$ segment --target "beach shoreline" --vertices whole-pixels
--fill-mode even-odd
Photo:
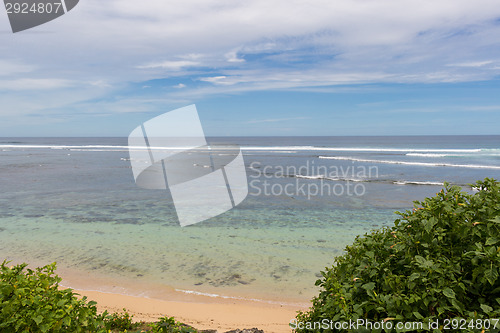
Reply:
[[[97,307],[100,312],[119,313],[126,309],[129,314],[133,315],[133,321],[155,322],[161,317],[173,317],[177,320],[201,330],[206,329],[212,329],[221,332],[237,329],[257,328],[269,332],[283,333],[291,331],[289,323],[296,316],[298,311],[303,311],[309,309],[310,303],[304,300],[267,298],[246,293],[219,294],[196,292],[188,292],[164,285],[151,285],[128,279],[115,280],[111,277],[103,276],[93,273],[64,268],[58,269],[57,273],[62,279],[59,287],[73,289],[75,293],[97,302]]]
[[[226,304],[234,301],[249,302],[264,304],[286,306],[301,308],[307,307],[310,303],[309,301],[315,295],[304,295],[297,293],[295,298],[286,293],[278,298],[275,294],[271,295],[264,292],[253,289],[245,289],[246,286],[234,286],[230,288],[207,286],[191,286],[171,284],[167,282],[163,283],[154,282],[148,279],[134,278],[127,276],[106,275],[99,272],[69,268],[61,265],[57,269],[56,274],[62,278],[61,287],[84,291],[105,293],[136,297],[169,301],[191,302],[196,303],[201,300],[205,303],[219,303]],[[35,267],[33,264],[29,267]]]
[[[215,299],[211,297],[199,295],[189,295],[185,301],[173,301],[97,291],[73,289],[81,297],[85,296],[90,300],[97,302],[97,307],[100,312],[108,311],[109,313],[122,312],[124,308],[129,314],[133,315],[133,321],[139,321],[152,322],[156,321],[161,317],[173,317],[177,320],[201,330],[206,329],[212,329],[221,332],[237,329],[257,328],[266,332],[274,332],[278,333],[291,332],[289,325],[290,321],[296,316],[298,310],[307,310],[306,306],[299,307],[287,304],[269,303],[257,301],[239,299]]]
[[[60,289],[72,289],[80,298],[86,296],[88,301],[96,301],[98,312],[121,313],[125,310],[133,317],[133,322],[154,322],[163,317],[174,317],[176,320],[202,330],[212,329],[222,332],[238,329],[258,328],[266,332],[274,332],[278,333],[291,332],[289,325],[290,321],[296,316],[298,311],[303,311],[309,308],[310,302],[303,299],[275,298],[241,292],[229,294],[219,293],[188,292],[165,285],[151,285],[144,281],[125,278],[119,279],[94,272],[84,271],[59,265],[55,272],[62,280],[59,284]],[[39,263],[31,262],[27,268],[43,267]],[[20,260],[10,259],[9,265],[21,264]]]
[[[152,280],[145,277],[132,277],[126,273],[120,274],[105,274],[97,269],[93,270],[83,269],[76,267],[71,267],[63,263],[57,263],[55,274],[61,278],[60,287],[83,291],[97,292],[170,301],[193,302],[199,302],[201,297],[207,303],[223,303],[235,301],[246,301],[267,304],[281,305],[299,308],[309,307],[311,298],[317,294],[318,289],[312,293],[306,294],[299,291],[294,292],[293,286],[290,286],[289,292],[284,294],[271,294],[256,287],[251,288],[247,285],[237,285],[226,287],[216,287],[208,285],[199,286],[186,284],[176,281],[164,281]],[[28,263],[27,268],[34,269],[44,266],[52,262],[33,258],[23,258],[8,256],[6,260],[9,265]]]

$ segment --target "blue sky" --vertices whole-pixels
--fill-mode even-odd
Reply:
[[[12,35],[5,10],[0,12],[0,136],[125,136],[140,123],[164,112],[190,104],[196,104],[207,135],[415,135],[438,134],[500,134],[500,8],[495,0],[466,1],[458,0],[426,1],[393,0],[299,1],[187,1],[83,0],[71,12],[50,23]]]

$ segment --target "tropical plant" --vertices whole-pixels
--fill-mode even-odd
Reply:
[[[79,299],[72,289],[60,289],[61,278],[54,273],[56,268],[55,263],[33,270],[28,268],[26,263],[11,266],[4,260],[0,267],[0,332],[5,333],[36,332],[49,333],[69,332],[73,333],[84,332],[100,333],[109,332],[145,332],[158,333],[162,332],[177,333],[185,333],[198,332],[193,328],[177,321],[172,317],[164,317],[153,323],[134,323],[132,315],[124,308],[122,313],[98,313],[95,301],[88,301],[85,296]]]
[[[3,261],[0,268],[0,332],[105,332],[104,323],[107,313],[101,314],[97,313],[96,303],[92,301],[88,302],[86,297],[78,299],[76,294],[70,289],[58,289],[61,278],[54,274],[55,263],[34,270],[28,269],[25,263],[9,267],[7,261]]]
[[[320,294],[312,300],[312,306],[309,311],[298,313],[294,329],[299,332],[311,328],[317,331],[351,331],[352,327],[342,327],[334,323],[360,320],[384,323],[390,322],[394,331],[416,330],[403,327],[396,330],[397,323],[419,322],[424,325],[423,329],[433,329],[437,332],[450,328],[458,322],[464,330],[479,331],[487,326],[500,328],[500,323],[493,320],[500,317],[500,282],[498,270],[500,266],[500,184],[491,178],[472,185],[477,192],[473,194],[463,192],[460,187],[447,184],[436,196],[417,201],[413,210],[400,213],[393,227],[376,230],[366,235],[357,237],[353,245],[347,247],[345,254],[336,258],[333,266],[321,272],[322,276],[316,283],[320,288]],[[379,329],[370,329],[370,331],[382,331],[382,325],[378,325]],[[314,322],[325,324],[312,326]]]
[[[150,326],[152,329],[151,333],[192,333],[197,332],[197,330],[185,324],[181,323],[177,321],[172,317],[161,317],[158,322],[150,324]]]
[[[133,323],[133,315],[129,314],[126,308],[123,308],[123,313],[114,313],[110,314],[105,317],[105,325],[108,330],[120,331],[120,332],[138,328],[141,323]]]

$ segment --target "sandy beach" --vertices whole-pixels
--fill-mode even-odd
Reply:
[[[222,293],[215,295],[209,289],[206,294],[181,291],[170,286],[142,282],[138,279],[116,278],[101,275],[95,272],[84,271],[62,267],[57,269],[56,274],[63,279],[59,284],[60,289],[71,288],[77,294],[97,302],[97,307],[100,312],[122,313],[124,308],[132,315],[135,322],[141,321],[152,322],[157,321],[161,317],[173,317],[179,321],[199,329],[213,329],[223,332],[236,329],[255,328],[261,329],[265,332],[291,332],[289,325],[290,320],[296,317],[297,311],[309,309],[310,303],[306,299],[274,298],[264,298],[260,295],[244,293],[230,294]],[[32,269],[41,266],[41,263],[29,265]],[[11,264],[21,263],[21,260],[12,260]]]
[[[243,292],[229,294],[223,291],[207,290],[207,293],[187,292],[162,284],[153,284],[137,279],[113,278],[96,273],[64,268],[57,270],[63,280],[59,286],[63,288],[71,288],[78,294],[97,302],[98,311],[123,312],[124,307],[133,317],[134,321],[141,321],[152,322],[166,316],[170,317],[199,329],[213,329],[223,332],[236,329],[255,328],[261,329],[265,332],[291,332],[289,321],[295,317],[298,311],[307,309],[310,305],[307,299],[271,298]]]
[[[212,297],[202,296],[190,296],[188,301],[168,301],[143,297],[139,297],[94,291],[74,290],[79,294],[97,302],[99,311],[121,312],[124,307],[134,316],[134,321],[154,321],[163,316],[173,316],[178,320],[199,329],[214,329],[223,332],[234,329],[255,328],[261,329],[265,332],[292,332],[288,324],[300,309],[295,306],[244,300],[226,300],[214,301]]]

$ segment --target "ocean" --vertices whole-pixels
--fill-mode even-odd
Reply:
[[[126,138],[0,138],[0,258],[37,265],[56,262],[61,272],[77,272],[81,278],[62,282],[67,286],[161,298],[163,288],[186,294],[201,294],[224,298],[246,298],[274,302],[306,302],[318,292],[314,284],[323,268],[332,265],[334,257],[340,255],[355,238],[377,228],[391,226],[397,217],[395,212],[413,208],[413,200],[420,200],[441,190],[445,182],[461,186],[468,192],[475,191],[468,184],[487,177],[500,179],[500,136],[417,136],[413,137],[232,137],[208,138],[209,145],[238,144],[243,154],[250,192],[243,202],[231,210],[200,223],[181,228],[168,190],[142,190],[134,182]],[[112,283],[101,283],[108,278]]]

